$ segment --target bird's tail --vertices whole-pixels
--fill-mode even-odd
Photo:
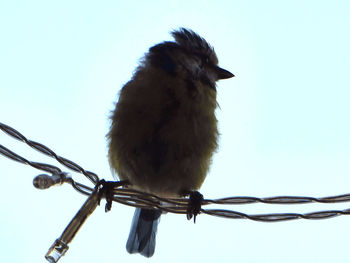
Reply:
[[[160,220],[161,212],[160,210],[152,209],[146,209],[136,208],[132,223],[130,232],[126,246],[127,251],[130,253],[139,253],[146,257],[151,257],[154,253],[156,241],[156,237],[157,227]]]

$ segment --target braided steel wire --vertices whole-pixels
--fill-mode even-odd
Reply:
[[[222,209],[205,209],[204,206],[214,205],[229,205],[261,203],[268,204],[294,204],[317,203],[337,203],[350,201],[350,194],[332,196],[318,198],[303,196],[280,196],[261,198],[246,196],[239,196],[214,199],[204,199],[202,203],[201,213],[221,217],[235,219],[248,219],[256,221],[269,222],[273,222],[300,219],[324,219],[342,215],[350,215],[350,209],[340,210],[332,210],[313,212],[301,214],[299,213],[283,213],[255,214],[251,215],[235,211]],[[13,160],[55,175],[59,174],[61,177],[60,183],[65,182],[71,184],[74,189],[83,194],[90,195],[93,193],[95,187],[100,181],[99,177],[93,172],[87,171],[77,164],[65,158],[58,155],[47,147],[37,142],[28,139],[16,130],[7,125],[0,123],[0,129],[10,136],[20,141],[25,143],[36,150],[55,159],[61,164],[69,169],[82,174],[86,176],[95,186],[89,187],[74,180],[59,168],[53,165],[31,161],[24,158],[0,144],[0,154]],[[126,187],[116,187],[112,189],[112,200],[125,205],[144,208],[157,208],[167,212],[181,214],[187,214],[188,202],[188,198],[164,198],[147,193],[139,191]]]
[[[89,171],[84,170],[81,166],[63,157],[56,155],[52,150],[45,146],[37,142],[28,139],[16,130],[7,125],[0,123],[0,129],[7,134],[12,137],[20,141],[25,143],[36,150],[43,154],[53,158],[66,167],[76,172],[84,174],[89,180],[95,184],[97,184],[99,180],[98,176],[94,173]],[[9,158],[22,163],[27,164],[35,168],[45,171],[50,172],[53,170],[60,171],[60,169],[56,167],[49,165],[35,162],[31,162],[20,156],[11,151],[4,146],[0,145],[0,153],[4,155]]]

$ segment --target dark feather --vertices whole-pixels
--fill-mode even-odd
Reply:
[[[160,210],[136,208],[132,223],[131,229],[126,246],[127,251],[130,253],[139,253],[146,257],[151,257],[154,253],[155,248],[157,227],[160,220],[161,212]]]
[[[218,62],[218,60],[214,50],[208,43],[205,39],[201,37],[193,31],[188,29],[183,28],[179,28],[181,29],[172,32],[172,36],[174,37],[176,42],[190,53],[198,55],[205,59],[208,59],[208,63],[209,62],[216,65]]]

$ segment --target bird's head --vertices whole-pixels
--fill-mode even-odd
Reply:
[[[233,77],[234,75],[230,72],[218,66],[218,59],[212,46],[209,45],[206,40],[191,30],[183,28],[181,28],[172,32],[175,42],[167,41],[151,47],[148,54],[146,54],[146,64],[150,63],[153,66],[160,67],[170,74],[177,75],[175,76],[193,80],[199,80],[215,89],[215,83],[219,80]]]

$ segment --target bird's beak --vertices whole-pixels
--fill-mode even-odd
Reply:
[[[222,68],[218,67],[217,66],[215,70],[217,74],[217,78],[218,80],[221,79],[227,79],[235,76],[235,75],[228,71]]]

